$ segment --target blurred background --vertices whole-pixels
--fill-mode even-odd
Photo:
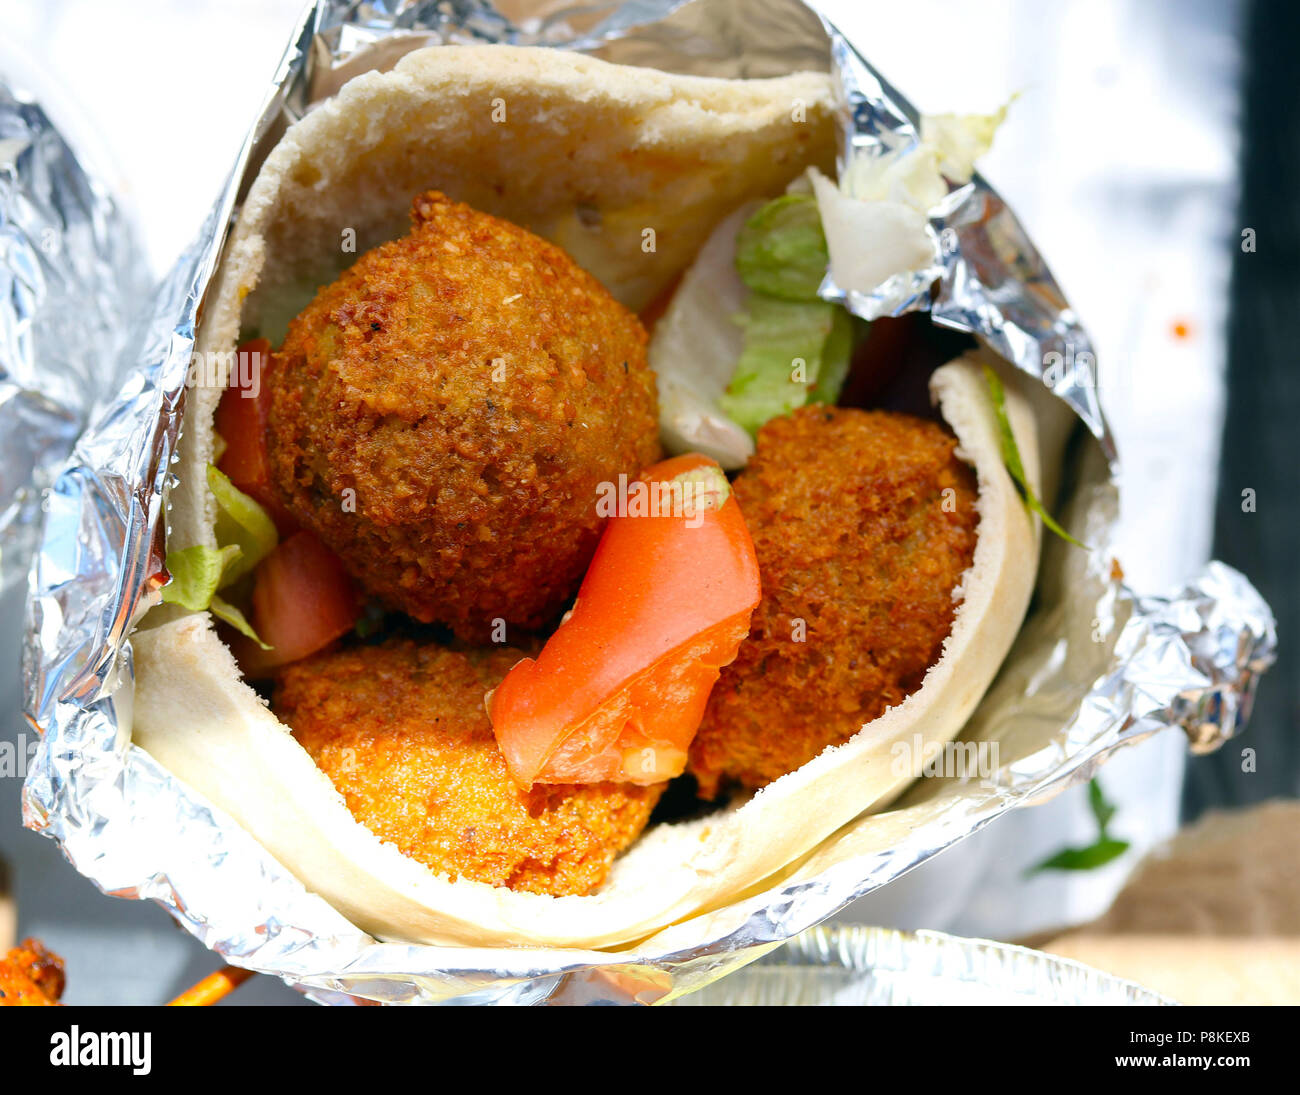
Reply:
[[[982,170],[1014,207],[1089,329],[1098,352],[1102,397],[1123,457],[1121,558],[1128,581],[1144,593],[1174,590],[1213,555],[1243,569],[1274,607],[1282,636],[1281,663],[1265,678],[1249,733],[1211,757],[1190,759],[1179,735],[1167,733],[1123,753],[1105,768],[1101,780],[1117,811],[1110,830],[1132,845],[1123,857],[1093,872],[1025,872],[1062,846],[1088,844],[1097,833],[1083,788],[1010,816],[845,912],[849,920],[1004,939],[1022,938],[1090,920],[1105,911],[1142,855],[1208,808],[1300,793],[1296,656],[1287,640],[1300,624],[1296,577],[1298,466],[1290,441],[1300,410],[1300,384],[1287,333],[1300,296],[1300,207],[1295,192],[1300,143],[1300,110],[1286,48],[1300,39],[1300,22],[1291,4],[1221,0],[1072,0],[1046,5],[1028,0],[911,0],[906,4],[827,0],[822,6],[885,76],[925,112],[986,112],[1018,96]],[[301,6],[298,0],[0,0],[0,74],[35,94],[136,214],[153,274],[161,275],[198,229],[233,161]],[[0,846],[19,935],[36,934],[68,960],[68,1003],[146,1003],[163,1001],[219,963],[156,908],[102,896],[64,862],[54,844],[19,828],[19,778],[0,778]],[[0,607],[0,701],[4,732],[22,741],[16,673],[22,599],[11,593]],[[297,1003],[298,995],[261,977],[232,997],[230,1003]]]

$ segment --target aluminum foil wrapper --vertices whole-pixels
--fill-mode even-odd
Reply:
[[[796,0],[698,0],[682,5],[644,0],[561,10],[554,5],[454,3],[366,4],[319,0],[305,14],[225,190],[196,240],[154,296],[152,314],[131,345],[133,369],[47,494],[44,538],[32,571],[25,672],[29,717],[44,735],[23,792],[25,824],[56,839],[78,869],[109,894],[158,901],[195,936],[234,963],[270,973],[325,1002],[656,1003],[681,997],[756,959],[1013,808],[1041,800],[1090,776],[1112,751],[1160,730],[1179,727],[1199,750],[1213,748],[1242,729],[1257,676],[1272,660],[1275,635],[1270,610],[1242,575],[1215,563],[1174,597],[1140,597],[1115,576],[1107,547],[1116,516],[1114,445],[1096,400],[1095,373],[1073,368],[1090,344],[1038,254],[996,192],[979,176],[952,191],[932,225],[938,246],[934,265],[848,302],[864,316],[930,307],[936,322],[970,332],[1055,392],[1086,427],[1075,431],[1059,513],[1091,553],[1047,538],[1036,605],[1000,675],[963,736],[998,743],[998,767],[969,779],[922,779],[885,812],[857,820],[812,853],[794,876],[762,893],[665,929],[636,947],[616,952],[431,947],[376,941],[313,895],[237,826],[130,743],[131,623],[156,597],[164,524],[163,492],[173,457],[196,321],[238,199],[284,127],[356,72],[387,67],[416,46],[490,41],[581,49],[616,62],[711,75],[764,77],[806,67],[833,71],[843,93],[843,148],[863,154],[916,139],[916,115],[829,22]],[[949,958],[896,948],[901,974],[916,961],[927,978]],[[952,963],[969,970],[971,958],[953,953]],[[940,281],[934,301],[922,287]]]
[[[923,1006],[946,1005],[981,1006],[1169,1006],[1176,1002],[1133,983],[1054,955],[1014,945],[924,931],[912,934],[858,925],[834,925],[811,928],[775,952],[724,979],[674,1001],[678,1006]]]
[[[41,490],[49,484],[86,425],[93,405],[121,382],[119,359],[131,307],[139,302],[145,288],[142,262],[133,227],[107,190],[84,165],[28,90],[0,82],[0,597],[23,581],[39,535]]]

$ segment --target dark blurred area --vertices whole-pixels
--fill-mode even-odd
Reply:
[[[1279,627],[1278,662],[1263,678],[1247,733],[1211,756],[1189,759],[1183,797],[1184,820],[1192,820],[1209,808],[1250,804],[1274,797],[1300,795],[1300,655],[1294,637],[1300,633],[1300,459],[1297,455],[1297,433],[1300,428],[1300,369],[1296,346],[1300,331],[1300,96],[1297,92],[1295,49],[1300,40],[1300,7],[1291,0],[1253,0],[1244,20],[1240,190],[1236,237],[1225,242],[1235,250],[1227,340],[1227,402],[1212,554],[1247,574],[1272,607]]]

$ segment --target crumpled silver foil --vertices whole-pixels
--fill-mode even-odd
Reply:
[[[1117,456],[1097,398],[1095,356],[1088,337],[1039,253],[999,194],[976,172],[968,183],[950,186],[950,193],[931,213],[930,229],[936,253],[933,263],[892,277],[869,294],[842,290],[828,273],[818,294],[824,299],[841,304],[865,320],[927,309],[936,324],[975,335],[979,341],[1032,377],[1043,381],[1076,412],[1112,462]],[[832,52],[832,68],[841,104],[841,143],[837,166],[842,176],[853,161],[902,152],[920,144],[921,119],[915,109],[829,23],[825,21]],[[932,302],[931,287],[938,280],[940,289]],[[1008,284],[1020,287],[1016,293],[1002,292]]]
[[[28,90],[13,88],[0,79],[0,303],[0,594],[25,578],[40,529],[40,495],[86,425],[94,401],[114,390],[122,378],[118,363],[129,309],[138,302],[146,287],[134,228],[107,190],[84,166]]]
[[[1113,442],[1097,404],[1094,374],[1059,364],[1080,361],[1088,340],[1016,220],[981,177],[954,191],[933,225],[943,245],[934,320],[969,331],[1048,386],[1084,421],[1070,450],[1059,513],[1090,552],[1047,539],[1035,607],[1000,675],[963,736],[998,745],[996,769],[967,779],[922,779],[886,811],[846,825],[771,889],[665,929],[634,947],[616,951],[449,948],[377,942],[305,889],[241,829],[130,743],[131,623],[154,600],[161,577],[163,498],[183,406],[185,373],[204,294],[237,202],[267,151],[288,124],[358,71],[391,65],[412,47],[489,40],[582,49],[617,62],[713,75],[760,76],[831,65],[845,94],[844,148],[910,140],[915,113],[826,21],[796,0],[698,0],[682,5],[652,0],[564,9],[552,4],[502,3],[508,19],[480,3],[352,3],[318,0],[301,21],[229,182],[198,237],[155,296],[152,317],[134,344],[134,370],[85,435],[49,492],[43,542],[32,572],[25,677],[28,717],[44,734],[24,788],[24,823],[58,840],[70,861],[106,893],[160,902],[191,933],[233,963],[276,975],[322,1002],[657,1003],[700,989],[764,954],[1013,808],[1039,801],[1089,776],[1115,750],[1160,730],[1179,726],[1199,749],[1213,748],[1242,729],[1257,677],[1273,659],[1274,622],[1267,606],[1241,574],[1215,563],[1172,598],[1138,596],[1113,573],[1108,545],[1116,517]],[[885,302],[883,293],[852,306],[894,311],[928,304],[922,292]]]
[[[932,931],[909,933],[858,925],[831,925],[811,928],[772,954],[722,980],[674,1001],[679,1006],[923,1006],[946,1005],[983,1006],[1169,1006],[1176,1002],[1128,981],[1044,952],[993,941],[959,938]]]

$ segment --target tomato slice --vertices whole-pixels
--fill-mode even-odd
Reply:
[[[308,657],[352,629],[360,613],[361,600],[352,580],[336,556],[309,532],[299,531],[280,543],[260,564],[254,574],[251,624],[258,635],[272,649],[264,650],[240,635],[231,645],[245,673],[251,677],[264,676],[276,667]]]
[[[272,483],[266,445],[266,433],[269,410],[269,387],[264,383],[272,349],[267,339],[253,339],[238,348],[238,364],[220,401],[215,416],[215,429],[226,445],[217,466],[239,490],[251,497],[263,507],[274,522],[282,538],[296,530],[296,523],[280,501]]]
[[[536,658],[520,661],[486,700],[489,716],[511,775],[519,785],[613,781],[653,784],[680,774],[718,672],[734,658],[760,596],[758,567],[748,530],[719,465],[699,454],[686,454],[650,467],[626,492],[626,505],[609,521],[572,610]]]

